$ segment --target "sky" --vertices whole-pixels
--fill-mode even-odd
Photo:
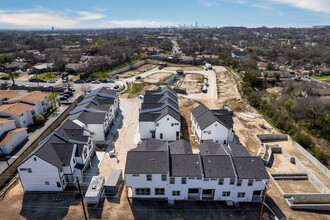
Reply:
[[[234,26],[257,27],[265,26],[270,27],[310,27],[314,25],[330,25],[330,0],[157,0],[55,0],[0,0],[0,29],[49,29],[54,26],[55,29],[118,28],[145,27],[158,27],[188,25],[195,25],[197,21],[199,26],[209,26],[213,27]]]

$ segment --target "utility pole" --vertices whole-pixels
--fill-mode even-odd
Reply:
[[[76,177],[76,179],[78,186],[79,192],[81,199],[83,209],[84,213],[85,220],[88,220],[88,216],[86,210],[84,199],[83,195],[79,181],[78,177]]]

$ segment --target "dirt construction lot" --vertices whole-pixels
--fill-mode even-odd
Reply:
[[[190,74],[186,74],[186,76],[181,80],[183,80],[181,85],[180,86],[181,88],[185,88],[188,94],[191,93],[200,93],[202,90],[204,83],[203,85],[204,80],[204,76],[200,74],[188,73]]]
[[[167,80],[172,76],[174,75],[172,73],[160,72],[158,73],[156,73],[152,75],[146,77],[141,80],[143,81],[150,84],[161,84],[165,82]]]

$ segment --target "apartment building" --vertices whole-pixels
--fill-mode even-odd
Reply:
[[[263,195],[269,181],[269,176],[260,157],[248,156],[242,154],[238,157],[231,153],[233,151],[229,146],[225,146],[208,141],[203,142],[200,146],[200,154],[193,154],[190,144],[183,140],[170,143],[164,142],[158,142],[151,139],[144,141],[134,149],[128,152],[125,170],[126,185],[132,198],[164,199],[169,201],[182,200],[212,200],[232,202],[242,202],[261,201]],[[242,150],[245,146],[241,146],[237,151]],[[233,145],[230,147],[238,147]]]

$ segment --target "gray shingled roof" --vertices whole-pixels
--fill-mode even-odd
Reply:
[[[64,165],[69,165],[74,147],[74,144],[69,143],[60,138],[57,135],[53,134],[52,135],[48,141],[44,143],[38,148],[34,154],[35,155],[44,160],[59,168],[60,168]]]
[[[269,176],[265,168],[264,163],[260,157],[250,156],[248,157],[234,157],[233,160],[237,174],[240,179],[269,179]]]
[[[102,88],[98,88],[96,89],[91,91],[89,94],[103,93],[104,94],[115,96],[117,95],[117,91],[113,89],[109,89],[105,87],[100,87]]]
[[[232,129],[233,127],[233,122],[232,117],[228,110],[224,109],[218,110],[210,110],[206,108],[202,103],[201,105],[192,110],[192,113],[198,124],[202,130],[206,128],[212,124],[217,121],[228,129]]]
[[[171,176],[176,177],[202,177],[202,173],[201,162],[198,154],[173,154],[175,155],[171,155]]]
[[[81,127],[69,119],[67,119],[55,130],[58,134],[69,140],[72,140],[82,142],[87,142],[88,140],[88,136],[84,136],[84,133],[85,129]]]
[[[167,146],[167,142],[158,140],[156,139],[146,139],[148,140],[144,140],[135,148],[131,150],[134,151],[166,151],[168,150]]]
[[[125,170],[125,174],[167,174],[169,171],[169,157],[168,152],[158,151],[129,151],[128,150],[127,155]]]
[[[177,141],[169,143],[170,152],[172,155],[175,154],[192,154],[192,148],[190,144],[190,143],[185,140],[182,139]]]
[[[243,157],[250,156],[250,154],[247,149],[243,145],[235,143],[230,142],[229,145],[228,143],[230,150],[231,148],[232,156],[235,157]]]
[[[102,112],[80,112],[69,116],[68,118],[72,120],[73,120],[77,119],[85,124],[103,124],[106,116],[106,113]]]
[[[151,121],[156,122],[158,121],[167,115],[169,115],[176,119],[176,120],[180,122],[181,121],[180,114],[169,107],[166,107],[160,111],[157,112],[141,113],[140,112],[139,121]]]
[[[204,177],[207,178],[233,178],[237,175],[235,175],[235,171],[232,163],[230,155],[201,155],[204,172]]]
[[[223,146],[219,144],[215,143],[211,141],[203,141],[199,146],[199,150],[201,155],[229,155],[225,150]]]

